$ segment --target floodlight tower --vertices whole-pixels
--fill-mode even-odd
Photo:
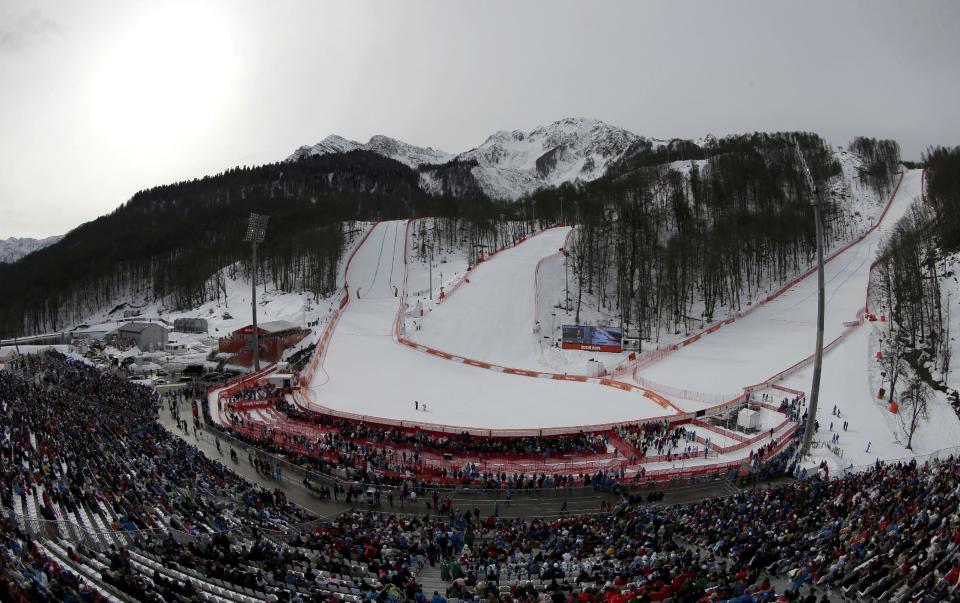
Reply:
[[[251,243],[252,251],[251,285],[252,289],[252,324],[253,368],[255,372],[260,370],[259,357],[259,344],[257,318],[256,291],[257,277],[257,245],[263,242],[269,216],[251,213],[249,217],[248,224],[244,241]]]
[[[801,458],[805,457],[809,452],[815,427],[822,366],[824,323],[825,291],[824,278],[822,210],[819,190],[814,180],[800,148],[799,141],[794,139],[796,153],[812,195],[811,203],[814,211],[818,272],[818,304],[816,346],[814,368],[807,419],[800,454]]]

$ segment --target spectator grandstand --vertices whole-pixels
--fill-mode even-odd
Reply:
[[[798,426],[794,412],[804,404],[802,397],[783,398],[778,407],[767,403],[767,393],[758,404],[771,418],[773,428],[749,435],[735,433],[699,419],[671,421],[656,419],[641,423],[617,425],[606,430],[529,436],[478,436],[466,431],[435,431],[416,425],[395,425],[342,417],[304,409],[296,404],[296,396],[290,396],[259,379],[252,379],[211,391],[216,416],[210,416],[208,404],[201,404],[207,426],[247,443],[286,455],[295,463],[308,470],[381,485],[399,486],[410,481],[437,486],[473,486],[506,489],[602,485],[606,490],[618,483],[659,485],[677,479],[737,473],[744,464],[761,465],[766,458],[784,449],[795,439]]]
[[[542,518],[503,518],[455,508],[420,517],[351,510],[330,518],[318,518],[288,501],[284,491],[252,485],[157,424],[160,399],[152,391],[52,352],[19,358],[0,374],[2,545],[0,549],[0,590],[5,601],[407,601],[717,601],[838,600],[933,601],[960,600],[960,460],[951,458],[877,465],[841,476],[818,474],[803,481],[788,480],[728,496],[676,506],[644,504],[628,493],[605,513],[590,516]],[[790,447],[766,456],[755,471],[772,477],[790,473],[794,456]],[[683,432],[650,430],[653,447],[689,437]]]

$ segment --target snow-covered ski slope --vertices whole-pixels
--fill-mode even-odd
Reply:
[[[828,443],[833,433],[840,433],[839,448],[843,451],[840,458],[824,447],[814,448],[813,453],[814,465],[825,459],[835,470],[842,467],[867,465],[877,460],[901,459],[956,447],[960,424],[957,414],[939,392],[932,394],[928,409],[928,417],[920,423],[914,437],[912,450],[905,449],[906,437],[900,421],[906,417],[889,412],[886,399],[876,400],[877,388],[885,384],[879,375],[882,365],[872,360],[879,323],[868,322],[825,353],[817,417],[821,427],[814,437],[815,441]],[[811,364],[785,379],[783,385],[809,392],[813,369]],[[840,417],[832,416],[834,406],[838,406]],[[850,422],[847,430],[841,429],[844,421]]]
[[[432,309],[418,324],[420,330],[408,330],[408,337],[416,342],[462,356],[506,366],[531,370],[547,370],[541,361],[541,333],[535,332],[536,312],[535,275],[540,260],[557,252],[565,243],[570,227],[558,227],[545,230],[508,249],[503,250],[471,271],[468,282],[457,289],[455,294]]]
[[[638,372],[638,382],[663,394],[671,388],[711,394],[735,394],[744,387],[761,382],[804,359],[814,352],[817,305],[817,280],[814,272],[783,294],[746,315]],[[921,194],[922,170],[910,170],[905,175],[880,225],[861,240],[832,259],[825,267],[826,302],[824,342],[831,342],[843,332],[845,321],[853,321],[864,306],[871,264],[889,231]],[[701,403],[691,400],[681,400],[677,403],[686,410],[701,408],[714,400]]]
[[[574,382],[509,374],[476,367],[439,357],[399,344],[394,338],[394,324],[402,301],[405,278],[405,221],[379,223],[357,251],[347,270],[346,280],[351,298],[331,336],[322,366],[315,372],[306,394],[309,404],[367,417],[474,428],[532,430],[631,421],[670,413],[638,391],[626,391],[592,382]],[[415,409],[415,401],[428,407],[426,412]],[[492,356],[487,350],[477,350],[485,357]],[[501,346],[505,343],[494,340],[489,345]]]

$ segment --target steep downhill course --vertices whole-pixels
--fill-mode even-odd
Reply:
[[[546,230],[509,249],[504,250],[477,266],[469,275],[470,282],[458,288],[455,294],[435,308],[421,322],[421,330],[410,332],[410,338],[425,345],[467,357],[507,366],[532,370],[548,369],[540,361],[540,333],[535,332],[536,314],[535,276],[537,267],[541,259],[557,252],[564,243],[571,228],[563,227]]]
[[[318,369],[307,392],[311,404],[370,418],[379,417],[424,423],[495,429],[527,429],[535,433],[541,428],[570,427],[659,416],[670,413],[637,391],[629,392],[591,382],[573,382],[508,374],[475,367],[435,356],[396,343],[392,334],[402,297],[395,297],[393,287],[404,288],[404,259],[405,221],[379,223],[352,259],[346,277],[351,298],[331,338],[322,368]],[[416,410],[413,402],[426,403],[428,411]]]

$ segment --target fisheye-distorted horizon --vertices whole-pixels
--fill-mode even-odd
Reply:
[[[224,1],[199,3],[95,2],[7,2],[0,12],[0,237],[61,234],[118,206],[139,189],[216,172],[237,165],[252,165],[281,160],[299,146],[336,134],[363,142],[376,133],[456,153],[477,145],[496,130],[528,129],[569,116],[593,117],[651,138],[695,137],[755,131],[814,130],[836,146],[862,135],[897,139],[907,159],[918,159],[927,145],[960,145],[960,81],[956,77],[960,7],[948,2],[765,3],[501,2],[420,2],[264,3]]]

